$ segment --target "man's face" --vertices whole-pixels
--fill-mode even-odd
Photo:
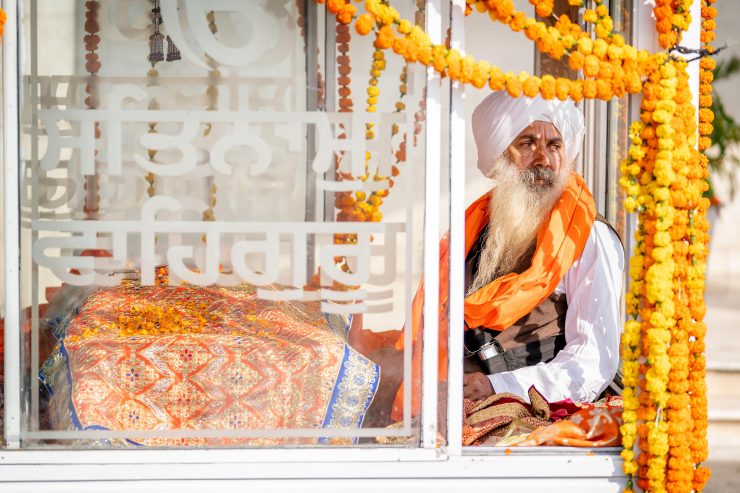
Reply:
[[[522,180],[533,189],[550,188],[557,182],[559,173],[565,162],[565,150],[563,141],[559,131],[553,124],[542,121],[535,121],[521,132],[512,142],[507,149],[509,160],[521,173]]]

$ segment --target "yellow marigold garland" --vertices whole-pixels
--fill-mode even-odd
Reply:
[[[641,323],[637,320],[640,310],[640,300],[642,296],[645,273],[644,238],[643,223],[639,222],[635,236],[636,244],[635,251],[629,262],[629,289],[626,295],[626,312],[629,319],[626,323],[621,343],[623,382],[623,424],[620,429],[622,436],[623,450],[621,454],[624,461],[623,471],[631,477],[637,473],[638,469],[634,451],[637,435],[638,390],[641,350],[640,346],[641,332]],[[643,160],[646,156],[646,143],[642,138],[643,123],[639,119],[631,125],[629,130],[630,146],[627,158],[622,162],[620,184],[625,192],[625,209],[630,212],[643,211],[639,203],[641,191],[641,176],[644,170]],[[631,481],[628,487],[632,487]]]
[[[708,203],[701,196],[706,187],[706,160],[696,149],[695,110],[692,106],[685,61],[670,59],[665,55],[665,62],[644,82],[641,120],[630,127],[631,148],[621,166],[622,175],[620,183],[626,193],[625,208],[631,212],[638,212],[635,254],[630,261],[630,287],[627,296],[627,313],[632,319],[626,324],[622,342],[623,369],[625,380],[623,423],[624,471],[631,476],[637,475],[639,488],[650,491],[689,492],[707,478],[708,471],[698,465],[706,458],[706,404],[703,370],[703,294],[707,235],[705,214]],[[636,441],[641,453],[636,459],[633,449]],[[694,377],[694,370],[700,372],[700,378]]]

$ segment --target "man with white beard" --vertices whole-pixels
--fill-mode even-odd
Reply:
[[[485,176],[496,181],[493,189],[466,208],[465,364],[464,397],[476,401],[496,393],[509,392],[528,400],[528,389],[533,386],[550,402],[564,400],[593,401],[610,385],[618,369],[624,251],[616,232],[597,214],[592,194],[572,167],[583,143],[584,127],[583,116],[571,101],[513,98],[504,92],[494,92],[483,100],[472,115],[472,127],[478,153],[478,167]],[[381,367],[380,387],[373,403],[373,423],[381,423],[389,410],[391,419],[400,420],[403,414],[402,362],[403,336],[393,348],[381,348],[370,355]],[[440,242],[439,382],[447,381],[447,309],[449,284],[449,240],[447,236]],[[423,287],[419,289],[412,305],[412,408],[414,416],[420,411],[421,359],[420,329],[423,323]]]
[[[532,385],[551,402],[568,398],[577,401],[594,401],[612,381],[619,366],[619,340],[622,323],[620,312],[624,259],[624,252],[617,235],[595,211],[592,198],[581,178],[573,170],[573,164],[582,144],[584,128],[582,115],[570,101],[544,101],[541,97],[513,99],[501,91],[490,95],[477,107],[473,115],[473,132],[478,150],[478,166],[484,174],[496,182],[488,197],[487,220],[468,251],[466,262],[466,345],[468,351],[464,381],[464,396],[474,400],[485,398],[495,392],[511,392],[526,398],[528,389]],[[558,257],[547,252],[568,247],[573,248],[572,254]],[[579,199],[572,200],[569,208],[562,203],[573,196],[570,191],[578,191]],[[518,291],[502,289],[501,284],[516,282]],[[589,209],[587,214],[568,213],[579,208]],[[468,234],[475,228],[466,223]]]

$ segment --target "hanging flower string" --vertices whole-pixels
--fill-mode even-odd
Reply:
[[[344,192],[340,194],[336,204],[339,210],[337,220],[379,221],[383,219],[380,209],[394,183],[393,177],[397,176],[400,172],[398,165],[406,159],[407,133],[404,133],[394,154],[396,160],[391,169],[391,177],[386,177],[375,174],[372,178],[376,181],[388,179],[389,189],[375,190],[368,194],[364,192]],[[388,31],[378,30],[374,43],[375,47],[368,86],[366,111],[371,113],[376,111],[380,93],[379,78],[387,63],[383,50],[388,48],[393,39],[392,32],[388,37]],[[399,78],[399,99],[395,105],[395,112],[402,112],[407,108],[403,98],[407,95],[408,61],[402,69]],[[359,34],[367,34],[375,29],[374,18],[367,13],[358,17],[355,28]],[[423,110],[419,110],[415,115],[414,135],[415,141],[422,128]],[[375,138],[374,124],[370,123],[366,127],[366,138],[369,142]],[[366,182],[369,178],[369,165],[372,155],[368,152],[366,156],[366,175],[359,178]],[[356,241],[353,235],[340,235],[339,242],[350,243]],[[417,3],[417,18],[420,11],[423,13],[424,2],[420,0]],[[399,132],[398,124],[393,124],[391,138],[395,137]],[[348,88],[344,89],[340,87],[339,93],[341,98],[350,93]],[[349,57],[345,54],[340,62],[349,64]],[[351,179],[350,175],[342,178]]]
[[[206,91],[206,96],[208,103],[206,109],[208,111],[214,111],[218,109],[219,89],[219,83],[221,75],[218,62],[206,53],[205,60],[209,68],[208,73],[208,85]],[[214,174],[206,177],[205,182],[207,197],[207,207],[202,214],[202,221],[210,222],[216,220],[215,208],[217,204],[217,198],[218,186],[216,183]],[[215,11],[209,11],[206,17],[210,32],[215,36],[218,32],[218,26],[215,19]],[[208,121],[205,125],[203,133],[204,139],[209,136],[213,127],[212,123]],[[200,236],[203,243],[207,243],[207,235]]]
[[[572,69],[582,71],[586,78],[582,80],[570,80],[565,78],[537,77],[523,72],[519,74],[507,73],[485,61],[478,61],[471,56],[463,56],[459,51],[431,43],[430,38],[421,28],[402,18],[396,9],[377,0],[366,0],[365,5],[367,13],[356,17],[356,29],[361,35],[372,31],[373,21],[386,46],[402,56],[409,62],[418,62],[432,67],[440,74],[480,88],[487,84],[492,90],[506,90],[514,97],[525,95],[531,97],[539,93],[545,98],[573,99],[594,98],[608,100],[615,96],[640,92],[642,88],[642,78],[655,71],[659,63],[657,55],[627,45],[622,35],[613,33],[613,22],[601,0],[596,0],[596,10],[586,9],[583,19],[595,25],[596,39],[568,19],[567,15],[560,15],[555,25],[548,27],[544,23],[515,10],[513,0],[481,2],[468,1],[476,10],[487,12],[492,19],[506,24],[514,31],[521,31],[535,42],[540,51],[556,59],[567,55]],[[338,14],[340,22],[352,23],[357,7],[343,0],[326,1],[328,10]]]
[[[711,91],[712,93],[713,70],[716,65],[715,60],[709,56],[705,56],[700,59],[699,114],[699,150],[703,151],[707,149],[711,146],[711,141],[709,137],[713,130],[712,123],[715,118],[711,109],[712,103]],[[713,48],[711,44],[715,37],[714,30],[716,26],[715,18],[717,14],[716,8],[712,6],[715,0],[702,0],[702,21],[700,38],[704,49],[709,53],[713,52]]]
[[[7,19],[7,15],[5,11],[4,10],[0,8],[0,35],[1,37],[4,31],[4,26]]]
[[[683,32],[687,30],[691,22],[690,7],[693,0],[655,0],[655,5],[653,12],[655,19],[659,44],[665,49],[669,49],[675,46],[681,42]]]
[[[627,312],[631,319],[626,324],[622,342],[624,382],[623,443],[624,470],[627,475],[637,475],[639,488],[650,491],[691,491],[696,475],[706,477],[706,471],[699,466],[702,453],[693,452],[692,446],[706,450],[705,427],[699,434],[700,440],[689,440],[696,422],[706,417],[706,407],[694,401],[701,398],[702,390],[691,386],[691,349],[698,350],[696,343],[703,335],[702,306],[691,311],[692,300],[702,304],[704,260],[696,260],[697,255],[705,257],[706,223],[702,215],[708,203],[701,196],[706,187],[707,167],[696,149],[696,127],[685,62],[672,59],[664,54],[665,62],[644,84],[640,120],[630,127],[631,148],[622,164],[621,184],[626,193],[625,206],[628,211],[638,213],[635,254],[630,261],[630,286],[626,302]],[[636,458],[633,449],[636,442],[641,453]]]
[[[705,283],[709,223],[706,218],[706,212],[709,206],[708,199],[697,197],[695,192],[693,198],[698,207],[690,211],[687,236],[689,241],[687,276],[688,307],[690,312],[686,317],[690,337],[688,359],[689,369],[688,378],[692,426],[690,438],[691,460],[697,466],[693,473],[692,487],[696,491],[701,491],[710,477],[710,470],[701,464],[706,461],[708,454],[707,433],[707,414],[705,342],[706,327],[703,321],[706,310],[703,298]],[[699,150],[705,151],[712,145],[709,137],[714,116],[711,109],[713,70],[715,66],[714,58],[707,56],[700,58],[699,115]],[[714,42],[717,11],[713,5],[715,0],[703,0],[701,12],[702,18],[700,39],[706,54],[715,51],[710,43]],[[693,175],[694,189],[705,184],[706,174],[700,174],[698,169]],[[703,152],[698,155],[697,166],[703,170],[708,170],[708,158]]]
[[[99,86],[97,77],[101,67],[100,57],[98,51],[100,42],[98,16],[100,6],[97,0],[89,0],[85,2],[86,9],[84,26],[85,34],[83,39],[87,53],[85,57],[85,68],[89,75],[85,87],[86,97],[84,102],[88,109],[98,109],[100,102]],[[98,152],[97,147],[94,153],[96,158],[94,174],[85,176],[83,185],[85,192],[83,207],[86,219],[96,219],[100,210],[99,180],[97,156]],[[96,140],[101,136],[99,123],[95,121],[94,134]]]

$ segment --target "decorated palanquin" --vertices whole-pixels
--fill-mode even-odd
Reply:
[[[25,362],[31,381],[29,393],[32,444],[58,440],[78,446],[240,446],[347,445],[373,436],[364,428],[380,382],[380,368],[367,356],[366,343],[353,346],[348,341],[351,316],[361,312],[374,328],[401,328],[405,302],[404,287],[417,274],[419,261],[399,269],[395,258],[415,245],[402,237],[421,228],[408,219],[414,211],[413,192],[401,196],[393,207],[403,212],[381,223],[380,196],[386,197],[392,165],[403,134],[412,135],[413,112],[380,111],[374,115],[331,110],[326,103],[323,65],[309,56],[305,1],[286,0],[187,2],[127,1],[84,1],[73,24],[84,41],[78,64],[48,69],[51,58],[43,45],[30,82],[38,84],[24,104],[38,107],[38,117],[24,123],[38,131],[41,152],[27,163],[30,178],[23,181],[22,209],[34,246],[23,251],[39,274],[21,288],[39,294],[22,320],[27,342],[38,339]],[[409,94],[420,100],[422,87],[408,76]],[[383,138],[382,145],[367,140],[369,126]],[[345,204],[354,192],[367,202]],[[395,188],[407,191],[411,183],[399,181]]]
[[[253,445],[288,445],[326,443],[329,438],[272,437],[269,430],[292,429],[359,429],[378,386],[379,372],[377,365],[348,346],[349,317],[320,312],[320,302],[274,302],[258,298],[256,289],[246,283],[235,287],[167,286],[142,286],[136,281],[125,281],[117,287],[84,290],[68,288],[68,294],[57,293],[58,309],[53,302],[44,321],[51,333],[59,342],[39,373],[51,397],[47,420],[53,430],[131,430],[131,437],[114,443],[154,446]],[[249,437],[139,438],[133,430],[261,430],[265,436]]]

